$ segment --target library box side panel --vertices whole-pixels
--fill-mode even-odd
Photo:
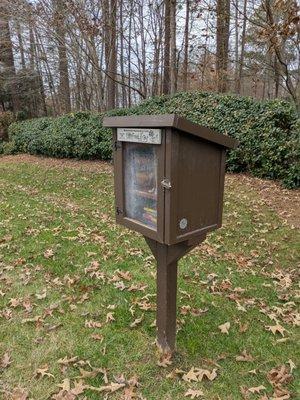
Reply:
[[[223,159],[223,151],[222,147],[217,145],[190,135],[185,135],[180,132],[179,137],[177,171],[177,176],[174,196],[176,204],[176,237],[175,241],[181,241],[200,234],[217,228],[219,221],[221,194],[220,191],[220,180],[223,173],[222,165]]]

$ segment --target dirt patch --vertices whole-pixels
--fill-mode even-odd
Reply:
[[[289,190],[285,189],[276,182],[252,177],[247,175],[239,174],[228,174],[226,177],[227,180],[231,180],[241,187],[246,186],[257,192],[266,205],[276,212],[284,221],[295,227],[300,228],[300,190]],[[88,172],[101,172],[112,173],[112,167],[111,163],[95,160],[97,161],[88,161],[69,159],[57,159],[44,157],[40,157],[24,154],[25,155],[6,156],[0,157],[0,163],[30,163],[50,168],[67,168],[76,169]]]

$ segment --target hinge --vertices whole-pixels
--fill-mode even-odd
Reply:
[[[119,147],[120,149],[122,145],[121,144],[119,141],[115,141],[114,144],[114,149],[115,151],[119,149]]]
[[[171,189],[172,186],[170,180],[165,178],[165,180],[164,178],[161,182],[161,185],[163,188],[168,190]]]
[[[118,207],[116,207],[116,214],[118,215],[123,214],[123,211]]]

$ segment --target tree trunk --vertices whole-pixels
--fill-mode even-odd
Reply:
[[[170,3],[170,64],[171,62],[170,69],[170,93],[173,94],[176,92],[177,82],[177,68],[176,47],[176,0],[171,0]]]
[[[107,81],[107,108],[108,110],[116,108],[116,82],[117,64],[117,60],[116,31],[116,26],[117,22],[116,20],[117,0],[110,0],[105,2],[106,7],[106,16],[108,13],[108,25],[106,25],[106,40],[108,40],[106,45]]]
[[[163,94],[169,94],[170,92],[170,37],[171,33],[170,20],[170,15],[171,9],[170,4],[171,0],[164,0],[165,9],[164,26],[165,31],[164,36],[164,57],[163,78],[163,83],[162,90]]]
[[[184,36],[184,50],[183,71],[183,89],[185,92],[188,88],[187,80],[188,76],[188,69],[189,49],[189,34],[190,14],[190,0],[186,0],[186,10]]]
[[[20,24],[18,20],[16,23],[17,38],[18,37],[19,48],[21,60],[21,64],[23,69],[27,68],[26,67],[24,51],[23,41]]]
[[[65,15],[66,5],[65,1],[59,0],[53,0],[54,7],[54,11],[56,34],[56,38],[58,45],[59,69],[59,93],[60,109],[61,113],[67,113],[71,111],[70,90],[69,77],[68,66],[67,51],[65,37]]]
[[[230,0],[217,0],[217,35],[216,39],[217,43],[217,57],[216,61],[217,83],[217,87],[219,92],[226,92],[228,88],[228,78],[227,74],[228,64],[228,56],[229,36],[230,14]]]
[[[4,2],[0,2],[0,63],[3,63],[4,67],[5,75],[8,79],[9,83],[9,87],[12,109],[14,113],[20,111],[20,104],[18,94],[18,89],[16,73],[14,60],[13,53],[13,47],[10,33],[9,20],[9,14]]]
[[[239,72],[237,82],[237,88],[236,92],[239,93],[241,92],[241,88],[243,76],[244,58],[245,48],[246,30],[247,20],[246,16],[247,10],[247,0],[244,0],[243,15],[243,23],[241,41],[241,50],[239,64]]]

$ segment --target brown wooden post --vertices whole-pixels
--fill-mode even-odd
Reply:
[[[203,235],[188,241],[172,245],[168,245],[160,243],[152,239],[145,237],[145,239],[151,250],[157,262],[157,309],[156,314],[157,336],[157,344],[160,350],[164,353],[171,353],[175,350],[176,334],[176,319],[177,309],[176,305],[177,289],[177,268],[179,259],[189,252],[206,238],[206,234]]]
[[[178,260],[168,262],[168,252],[167,245],[158,245],[157,260],[157,309],[156,313],[157,335],[157,344],[163,352],[173,352],[175,348],[176,326],[176,306],[177,284],[177,268]]]

